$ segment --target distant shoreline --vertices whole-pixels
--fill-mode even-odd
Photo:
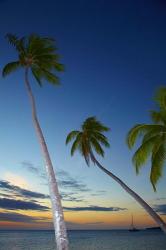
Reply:
[[[127,231],[130,229],[125,228],[127,229],[69,229],[66,231]],[[54,229],[0,229],[0,233],[2,231],[53,231],[54,233]],[[159,227],[148,227],[146,228],[139,228],[140,231],[149,230],[161,230],[161,228]]]

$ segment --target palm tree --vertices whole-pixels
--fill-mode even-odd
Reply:
[[[61,200],[55,175],[52,162],[49,153],[45,139],[41,128],[38,120],[35,101],[29,81],[29,75],[30,71],[35,78],[38,84],[42,87],[42,80],[45,80],[50,83],[55,85],[59,84],[59,80],[55,73],[59,71],[63,71],[63,65],[59,63],[59,56],[56,51],[57,50],[54,44],[54,40],[46,37],[41,37],[37,35],[33,34],[27,37],[19,38],[12,34],[8,34],[7,38],[10,44],[14,46],[18,54],[18,60],[8,63],[4,68],[2,73],[4,77],[16,70],[20,68],[24,68],[24,74],[26,90],[29,97],[30,102],[32,111],[32,117],[34,125],[41,149],[45,163],[46,170],[48,178],[49,187],[52,206],[53,218],[55,230],[56,241],[58,250],[68,250],[68,241],[66,228],[64,220],[63,211],[61,203]]]
[[[72,155],[78,150],[84,158],[88,166],[89,166],[91,162],[95,164],[98,167],[110,177],[114,179],[117,183],[119,183],[121,187],[135,199],[152,217],[156,222],[163,230],[166,234],[166,225],[164,222],[152,208],[135,192],[130,188],[119,178],[107,169],[101,165],[94,155],[94,152],[103,157],[104,153],[103,146],[108,147],[110,146],[108,140],[104,134],[102,133],[109,131],[109,128],[104,125],[100,122],[94,117],[90,117],[85,120],[85,121],[81,127],[81,130],[76,130],[69,133],[66,139],[66,144],[74,140],[74,141],[71,148],[71,155],[74,156]]]
[[[151,158],[151,165],[150,180],[152,184],[154,191],[156,191],[156,185],[159,179],[162,177],[164,164],[166,163],[166,87],[161,87],[157,92],[155,99],[158,109],[159,110],[154,110],[150,111],[151,118],[152,120],[152,124],[138,124],[133,127],[129,132],[127,138],[127,142],[130,149],[134,146],[138,138],[141,137],[141,144],[135,153],[132,160],[135,166],[137,175],[141,167],[146,163],[149,158]]]

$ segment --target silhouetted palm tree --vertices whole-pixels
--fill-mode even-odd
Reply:
[[[76,150],[78,150],[84,158],[88,166],[89,165],[91,161],[92,162],[97,166],[104,172],[118,183],[120,184],[122,188],[134,198],[152,217],[156,222],[163,230],[166,234],[166,225],[164,222],[152,208],[135,192],[130,188],[119,178],[107,169],[101,165],[94,155],[94,152],[103,157],[104,155],[104,151],[102,147],[102,146],[109,147],[109,143],[107,138],[106,137],[103,133],[109,131],[109,128],[104,125],[100,122],[94,117],[90,117],[85,120],[85,121],[81,127],[81,128],[80,132],[79,130],[73,131],[69,133],[66,139],[66,144],[67,144],[72,141],[74,141],[72,145],[71,151],[71,155],[73,155],[74,154]]]
[[[18,58],[17,61],[11,62],[6,65],[3,70],[3,77],[22,67],[24,70],[25,83],[31,106],[32,110],[32,117],[34,125],[41,148],[42,152],[45,162],[49,185],[51,199],[56,240],[58,250],[68,250],[68,242],[66,228],[64,220],[63,211],[61,204],[61,199],[59,193],[54,171],[50,156],[48,150],[46,142],[41,128],[39,122],[37,115],[35,101],[29,81],[29,78],[28,78],[30,71],[37,81],[40,86],[42,86],[42,80],[45,80],[50,83],[54,85],[59,84],[59,80],[55,73],[58,71],[63,71],[63,65],[59,63],[59,56],[56,51],[57,50],[54,44],[54,40],[49,38],[41,37],[37,35],[31,35],[27,37],[18,38],[14,35],[8,33],[7,38],[10,44],[14,46],[18,54]]]
[[[151,159],[151,165],[150,180],[152,184],[155,191],[156,191],[156,185],[159,179],[162,177],[164,164],[166,163],[166,88],[164,87],[158,90],[155,100],[159,110],[154,111],[154,110],[150,112],[151,116],[152,122],[151,124],[138,124],[133,127],[129,132],[127,138],[127,142],[130,149],[134,146],[138,138],[140,137],[142,138],[140,146],[135,153],[132,159],[136,169],[136,173],[138,174],[141,167],[146,163],[148,159]]]

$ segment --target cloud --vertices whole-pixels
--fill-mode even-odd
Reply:
[[[29,161],[22,161],[21,164],[21,166],[25,168],[30,172],[33,174],[34,174],[39,178],[44,179],[45,182],[47,179],[46,173],[45,173],[42,171],[40,166],[36,166],[32,163]],[[44,183],[44,184],[48,185],[45,183]]]
[[[72,178],[68,179],[70,180],[59,180],[58,182],[60,186],[61,187],[65,188],[69,188],[74,189],[80,192],[86,192],[91,190],[88,188],[87,187],[85,184],[80,183],[76,180]]]
[[[104,190],[97,190],[96,193],[91,193],[92,196],[102,196],[108,192]]]
[[[10,194],[0,193],[0,197],[6,197],[10,198],[12,196]]]
[[[166,215],[166,204],[159,204],[161,205],[156,205],[154,206],[154,210],[162,215]]]
[[[118,211],[127,210],[127,208],[113,207],[109,207],[93,206],[88,206],[86,207],[64,207],[64,210],[69,211],[92,211],[101,212],[99,211],[106,212],[110,212],[110,211],[114,212]]]
[[[1,180],[0,181],[0,187],[1,191],[0,196],[2,198],[13,198],[14,195],[16,198],[27,199],[31,201],[34,201],[34,199],[46,199],[50,198],[49,195],[44,194],[36,192],[21,188],[17,186],[13,185],[7,181]],[[77,192],[63,191],[61,191],[60,193],[63,201],[67,201],[80,202],[84,200],[83,197],[77,195]]]
[[[0,220],[3,221],[18,222],[20,222],[31,223],[36,221],[36,218],[31,216],[21,214],[12,212],[0,212]]]
[[[39,204],[31,201],[26,201],[10,199],[4,198],[0,198],[0,208],[4,209],[13,210],[30,210],[45,211],[49,210],[49,208],[45,206]]]
[[[76,190],[80,192],[85,192],[90,191],[86,184],[82,183],[83,182],[79,180],[79,181],[72,177],[71,176],[67,171],[62,170],[58,170],[57,173],[57,180],[59,185],[61,189],[72,189]],[[32,163],[28,161],[25,161],[21,162],[22,166],[26,168],[29,171],[35,174],[42,179],[46,180],[46,174],[41,171],[40,167],[37,167]]]
[[[166,200],[166,197],[161,197],[159,198],[154,199],[157,201]]]
[[[83,196],[80,196],[80,193],[84,193],[87,192],[93,196],[100,196],[105,194],[107,192],[103,190],[98,190],[92,193],[92,190],[84,183],[78,177],[77,179],[72,177],[67,171],[60,169],[57,172],[56,170],[58,184],[59,186],[61,196],[64,202],[65,201],[77,202],[81,202],[85,201]],[[42,172],[40,167],[37,167],[32,163],[28,161],[23,161],[22,164],[22,166],[26,168],[29,171],[41,178],[44,185],[48,185],[46,182],[46,175]],[[43,181],[44,178],[44,183]]]
[[[61,188],[63,188],[68,189],[66,188],[72,189],[76,191],[83,192],[91,191],[87,186],[86,184],[82,183],[82,181],[80,180],[78,180],[72,177],[71,176],[68,172],[63,170],[59,170],[58,172],[57,170],[58,182]]]
[[[57,174],[60,178],[64,178],[64,177],[68,178],[70,176],[68,172],[63,170],[59,170],[58,169]]]
[[[39,167],[34,166],[31,162],[27,161],[23,161],[22,160],[21,165],[26,168],[31,172],[37,174],[39,174],[40,170],[39,171]]]
[[[69,201],[80,202],[85,201],[83,196],[77,196],[77,193],[75,192],[70,192],[66,191],[68,192],[61,191],[60,194],[63,201]]]
[[[80,202],[84,201],[84,199],[80,197],[81,198],[77,197],[68,196],[68,198],[65,198],[62,196],[63,201],[67,201],[76,202]]]
[[[36,192],[21,188],[21,187],[10,184],[8,181],[0,180],[0,186],[1,190],[3,190],[7,192],[8,192],[12,193],[11,192],[16,195],[19,196],[27,198],[33,198],[44,199],[49,198],[49,196],[41,193]]]

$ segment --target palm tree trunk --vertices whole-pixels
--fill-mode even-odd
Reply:
[[[93,154],[93,152],[91,152],[91,157],[93,162],[103,171],[112,178],[118,183],[119,183],[121,187],[135,199],[147,212],[154,220],[159,226],[163,231],[165,234],[166,232],[166,225],[165,223],[160,217],[145,201],[136,193],[130,188],[119,178],[102,166],[97,160]]]
[[[54,223],[55,233],[57,248],[59,250],[68,250],[68,243],[67,232],[64,220],[63,211],[61,203],[61,200],[56,179],[55,180],[55,175],[53,167],[51,160],[46,143],[44,138],[43,133],[38,120],[37,115],[35,101],[31,88],[28,78],[28,68],[26,68],[25,73],[25,82],[32,109],[32,117],[34,125],[37,135],[41,148],[42,153],[45,161],[46,167],[45,165],[48,178],[49,187],[52,206],[53,219]]]

